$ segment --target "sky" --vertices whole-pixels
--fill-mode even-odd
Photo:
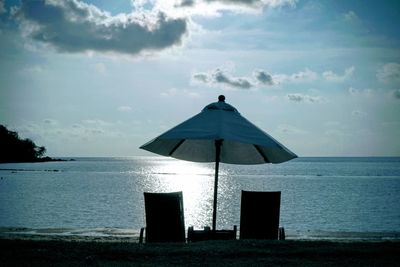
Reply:
[[[130,156],[153,155],[139,149],[139,146],[201,111],[204,106],[217,100],[218,95],[225,94],[226,102],[237,108],[241,114],[300,156],[400,156],[400,1],[350,0],[180,0],[175,1],[149,0],[90,0],[85,1],[71,0],[0,0],[0,123],[46,148],[48,156]]]

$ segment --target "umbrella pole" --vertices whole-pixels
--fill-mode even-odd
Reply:
[[[213,211],[213,215],[212,228],[214,232],[216,229],[216,219],[217,207],[217,203],[218,183],[218,179],[219,167],[220,157],[220,153],[222,142],[222,140],[216,140],[215,143],[216,152],[215,165],[215,171],[214,190],[214,194]]]

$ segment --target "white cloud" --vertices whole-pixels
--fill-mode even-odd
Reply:
[[[47,125],[53,126],[58,124],[58,121],[53,119],[46,119],[42,121]]]
[[[250,89],[255,86],[252,81],[248,78],[244,77],[235,77],[231,74],[229,69],[234,68],[230,65],[229,68],[221,69],[223,68],[218,68],[212,71],[208,72],[198,73],[194,73],[191,78],[195,81],[201,82],[207,84],[211,86],[221,86],[226,88],[239,89]]]
[[[231,88],[240,89],[250,89],[256,86],[271,86],[284,83],[295,83],[310,82],[314,81],[319,78],[317,73],[307,68],[303,71],[299,71],[299,72],[288,75],[289,74],[272,74],[266,71],[261,69],[257,69],[253,70],[252,77],[236,77],[231,74],[234,69],[234,64],[232,63],[226,67],[224,66],[211,71],[195,73],[192,76],[192,80],[200,82],[205,83],[209,85],[220,85]],[[350,69],[349,72],[353,72]]]
[[[400,83],[400,64],[396,63],[387,63],[377,70],[377,74],[376,75],[379,81],[385,83]]]
[[[287,83],[310,83],[317,80],[319,77],[318,73],[307,68],[301,71],[291,74],[286,74],[278,73],[272,74],[264,70],[260,69],[253,70],[253,77],[234,77],[231,73],[233,68],[229,69],[221,68],[217,68],[216,70],[205,72],[194,73],[191,78],[195,81],[205,83],[211,85],[218,85],[218,84],[237,89],[249,89],[258,86],[272,86]],[[346,69],[342,75],[337,74],[332,71],[326,71],[321,74],[327,81],[336,82],[342,82],[352,77],[355,70],[355,66],[352,66]],[[322,99],[318,99],[315,97],[308,97],[309,102],[317,102]],[[292,100],[299,99],[296,95],[290,98]]]
[[[32,66],[27,66],[19,71],[23,74],[34,74],[34,75],[42,73],[46,70],[45,69],[43,66],[39,65],[30,65]]]
[[[192,98],[197,98],[201,96],[198,93],[190,91],[185,89],[183,90],[179,90],[175,88],[172,88],[166,91],[161,93],[160,96],[163,97],[169,97],[182,96]]]
[[[220,69],[217,69],[212,75],[212,79],[215,84],[221,84],[232,88],[241,89],[249,89],[254,86],[253,85],[247,78],[241,77],[233,77],[231,76],[227,73]]]
[[[285,74],[277,74],[273,75],[273,80],[279,83],[291,82],[295,83],[300,82],[310,82],[315,80],[318,78],[318,74],[310,69],[306,68],[304,71],[300,71],[300,72],[289,75]]]
[[[225,11],[229,11],[241,13],[246,12],[261,13],[265,8],[294,7],[299,0],[167,0],[148,0],[132,1],[133,12],[129,13],[122,13],[114,15],[100,9],[94,5],[77,0],[40,0],[32,1],[24,0],[14,13],[23,35],[41,43],[51,45],[59,51],[72,53],[87,52],[106,52],[135,55],[159,51],[182,44],[191,29],[189,26],[195,24],[190,17],[195,16],[219,16]],[[0,12],[5,12],[4,5],[0,5]]]
[[[360,20],[360,19],[356,13],[353,11],[351,10],[347,12],[342,14],[342,17],[345,22],[359,22]]]
[[[112,123],[104,121],[105,120],[97,119],[87,119],[82,121],[84,124],[97,126],[101,127],[108,126],[112,125]]]
[[[363,117],[367,116],[367,113],[363,111],[357,110],[355,110],[351,112],[352,116],[359,117]]]
[[[341,75],[337,74],[332,71],[327,71],[323,72],[323,76],[327,81],[336,82],[342,82],[348,79],[353,75],[355,68],[354,66],[353,66],[346,69],[345,70],[343,75]]]
[[[305,94],[295,93],[291,94],[287,94],[287,98],[291,101],[296,102],[302,102],[317,103],[324,102],[325,100],[323,97],[319,96],[313,96]]]
[[[118,111],[123,112],[128,112],[132,111],[132,107],[128,106],[119,106],[117,109]]]
[[[239,13],[261,13],[264,9],[269,8],[295,7],[298,1],[299,0],[174,0],[161,0],[159,1],[155,1],[155,5],[156,9],[161,10],[172,16],[178,17],[187,16],[220,16],[222,12],[227,11]]]
[[[351,87],[348,90],[350,95],[354,96],[355,97],[371,97],[375,94],[374,93],[372,89],[358,89]]]
[[[351,95],[357,95],[359,92],[359,90],[352,87],[348,87],[350,88],[348,90]]]
[[[118,137],[124,134],[119,130],[124,126],[120,121],[114,122],[109,122],[99,119],[88,119],[83,121],[80,123],[75,123],[71,126],[67,127],[61,124],[58,127],[58,131],[60,131],[62,136],[66,138],[79,139],[90,141],[95,141],[94,137],[100,137],[98,136],[107,137]],[[55,129],[49,133],[53,134],[56,129]]]
[[[227,4],[238,5],[257,6],[263,6],[278,7],[286,5],[289,5],[294,6],[297,2],[297,0],[205,0],[205,2],[213,3],[214,2],[218,2]]]
[[[147,51],[158,51],[172,46],[181,44],[183,38],[187,32],[187,20],[183,18],[169,18],[162,12],[153,10],[147,11],[135,11],[129,14],[120,14],[113,16],[107,12],[103,11],[92,5],[76,0],[55,0],[49,1],[40,0],[36,1],[23,1],[16,14],[23,32],[34,40],[51,45],[61,52],[78,52],[93,51],[122,53],[134,55]]]
[[[204,83],[208,83],[212,81],[209,80],[209,74],[205,73],[194,73],[192,76],[193,79]]]
[[[178,91],[176,88],[171,88],[166,91],[161,93],[161,96],[166,97],[172,97],[176,95],[177,95]]]
[[[187,90],[183,90],[183,93],[187,96],[191,98],[199,98],[200,96],[201,95],[196,92],[192,92]]]

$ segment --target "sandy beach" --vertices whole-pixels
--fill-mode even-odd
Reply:
[[[239,240],[233,241],[211,241],[183,244],[138,244],[136,238],[116,237],[108,238],[104,237],[23,235],[2,235],[0,239],[0,260],[3,266],[122,266],[398,266],[400,259],[400,241],[303,241],[299,240],[271,241]]]

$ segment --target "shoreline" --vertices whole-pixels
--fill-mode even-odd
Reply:
[[[7,160],[1,161],[0,164],[9,164],[28,163],[37,163],[56,162],[61,162],[76,161],[76,159],[72,158],[58,158],[45,157],[41,158],[38,158],[25,161],[23,161],[17,160],[19,161]]]
[[[115,228],[111,227],[99,228],[72,228],[68,227],[64,228],[37,228],[15,227],[0,227],[0,239],[22,240],[43,241],[50,241],[54,240],[67,241],[105,241],[109,242],[127,240],[138,243],[139,241],[140,229],[124,228]],[[297,232],[286,230],[286,240],[290,241],[331,242],[384,242],[389,241],[396,242],[400,242],[400,232],[337,232],[319,231]],[[239,233],[238,231],[237,239],[239,239]]]

